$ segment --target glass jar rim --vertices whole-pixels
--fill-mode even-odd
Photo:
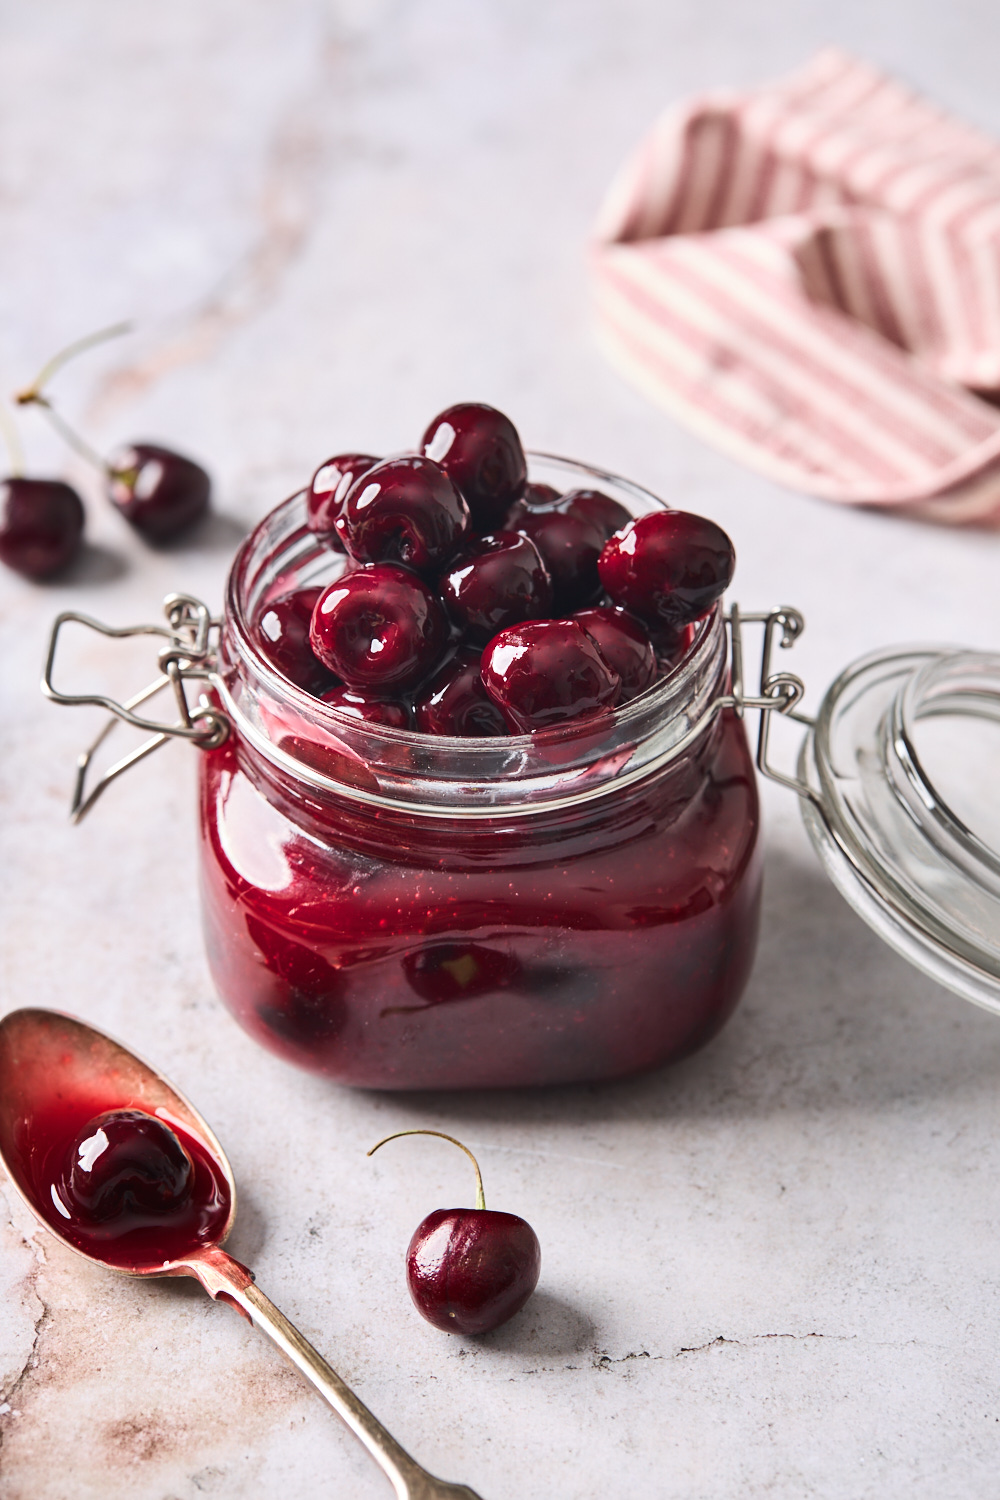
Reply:
[[[317,790],[340,793],[364,802],[397,807],[401,800],[442,816],[490,816],[502,808],[509,815],[527,798],[526,812],[583,801],[647,776],[682,754],[707,727],[706,715],[718,693],[728,657],[725,621],[719,604],[698,623],[694,639],[678,665],[639,696],[604,716],[574,721],[532,734],[476,738],[436,736],[361,722],[295,686],[276,669],[256,643],[250,626],[256,610],[276,579],[294,571],[289,588],[332,580],[341,556],[320,545],[305,525],[305,491],[299,491],[269,513],[246,539],[234,559],[227,584],[219,689],[238,734],[266,757]],[[530,478],[536,482],[545,474],[603,485],[638,515],[666,506],[655,494],[606,470],[549,454],[528,452]],[[321,769],[322,753],[305,760],[288,745],[305,731],[313,748],[328,748],[333,775]]]

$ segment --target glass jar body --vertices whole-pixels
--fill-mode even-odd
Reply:
[[[231,574],[219,660],[218,689],[233,730],[226,744],[201,756],[202,887],[208,955],[220,995],[244,1028],[276,1053],[344,1084],[391,1089],[482,1088],[577,1082],[620,1077],[678,1059],[707,1041],[733,1011],[750,971],[756,943],[760,887],[757,786],[742,723],[730,710],[708,711],[727,686],[726,631],[718,612],[700,625],[685,660],[666,680],[603,720],[536,735],[477,741],[448,740],[352,723],[275,675],[256,647],[250,623],[261,603],[284,589],[326,580],[341,561],[319,550],[302,525],[302,499],[293,496],[245,544]],[[594,483],[594,472],[557,460],[531,468],[542,482]],[[602,473],[600,486],[638,511],[658,504],[653,497]]]

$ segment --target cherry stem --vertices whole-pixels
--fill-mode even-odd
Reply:
[[[47,397],[38,392],[21,392],[16,399],[20,405],[36,405],[44,412],[48,420],[68,445],[89,463],[107,477],[115,477],[116,472],[96,450],[80,436],[51,404]]]
[[[476,1210],[484,1210],[486,1206],[481,1173],[478,1163],[472,1152],[460,1140],[437,1130],[415,1128],[392,1133],[381,1140],[365,1154],[369,1157],[382,1146],[388,1142],[405,1136],[426,1135],[443,1139],[455,1145],[467,1155],[472,1162],[476,1173],[477,1189]]]
[[[67,363],[78,355],[101,343],[121,336],[131,331],[133,324],[127,320],[101,329],[75,341],[61,350],[44,365],[32,383],[16,396],[17,404],[30,404],[37,400],[55,373]]]
[[[5,406],[0,403],[0,432],[7,450],[10,463],[11,477],[16,478],[22,477],[24,472],[24,454],[17,427],[11,415]]]

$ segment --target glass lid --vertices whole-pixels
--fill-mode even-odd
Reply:
[[[889,943],[923,971],[966,998],[1000,1014],[1000,656],[945,646],[906,646],[871,654],[850,665],[829,688],[799,758],[799,784],[806,827],[831,879],[850,904]]]

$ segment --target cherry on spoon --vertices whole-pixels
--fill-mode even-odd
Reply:
[[[255,1284],[251,1273],[221,1248],[236,1216],[236,1185],[221,1145],[201,1116],[160,1074],[106,1035],[76,1019],[53,1011],[32,1008],[13,1011],[0,1021],[0,1159],[22,1200],[58,1240],[95,1263],[135,1276],[191,1276],[212,1296],[237,1308],[287,1356],[359,1438],[388,1477],[399,1500],[480,1500],[468,1486],[440,1481],[419,1466]],[[165,1127],[160,1134],[177,1139],[192,1161],[192,1182],[175,1195],[185,1211],[176,1217],[168,1207],[144,1216],[141,1225],[108,1237],[108,1218],[79,1211],[85,1200],[67,1205],[59,1193],[68,1157],[84,1126],[99,1126],[110,1110],[122,1121],[137,1113]],[[90,1151],[86,1164],[94,1160],[93,1135],[81,1144]]]

